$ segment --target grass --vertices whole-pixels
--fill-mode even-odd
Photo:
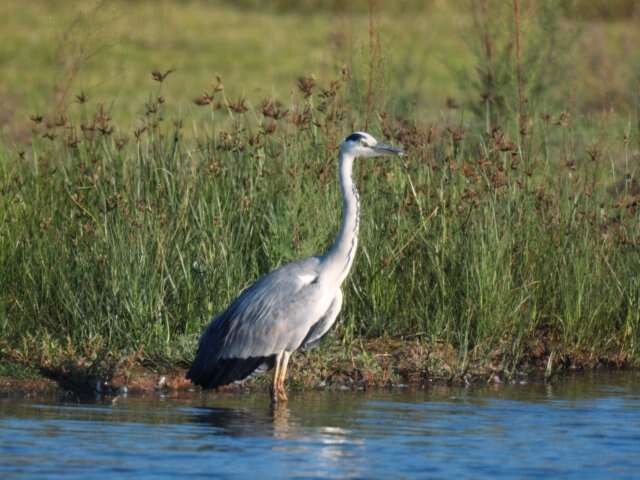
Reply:
[[[189,127],[200,124],[208,118],[190,106],[193,99],[211,86],[217,74],[222,76],[229,98],[245,97],[255,107],[268,95],[290,102],[298,76],[312,74],[323,83],[334,77],[344,64],[350,67],[355,78],[354,89],[367,89],[369,30],[367,7],[351,11],[334,2],[332,8],[277,10],[235,7],[229,2],[188,0],[180,3],[170,0],[129,2],[115,1],[70,2],[64,10],[46,0],[25,3],[12,0],[3,2],[0,11],[8,21],[1,34],[0,57],[5,77],[1,89],[0,131],[10,139],[28,140],[28,115],[49,113],[61,102],[67,105],[83,91],[93,103],[105,103],[118,124],[129,127],[143,111],[143,104],[147,99],[146,80],[152,70],[175,68],[176,72],[162,93],[171,100],[171,114],[186,119]],[[438,3],[432,7],[396,9],[394,3],[377,2],[376,30],[382,45],[382,71],[386,93],[377,99],[386,109],[436,122],[451,115],[446,106],[448,97],[460,103],[478,99],[473,77],[477,66],[476,38],[468,39],[475,25],[466,1]],[[633,83],[639,61],[635,46],[640,41],[636,19],[610,21],[561,22],[562,28],[579,37],[574,44],[542,42],[545,51],[552,47],[562,58],[562,64],[552,70],[554,82],[546,94],[568,100],[572,108],[587,108],[590,114],[611,108],[626,114],[634,109]],[[490,25],[498,43],[513,29],[503,12],[510,2],[474,0],[472,4],[487,4]],[[534,56],[539,37],[524,48]],[[536,28],[523,22],[524,33]],[[524,18],[532,9],[523,7]]]
[[[189,106],[194,97],[210,87],[217,74],[222,76],[229,96],[234,99],[244,97],[255,105],[268,95],[288,100],[294,91],[295,80],[302,74],[312,75],[321,80],[332,79],[344,64],[355,66],[359,73],[367,65],[368,25],[367,12],[325,9],[311,14],[304,11],[279,12],[235,7],[226,2],[176,1],[171,0],[131,2],[77,2],[61,10],[49,1],[39,0],[25,5],[15,1],[3,2],[3,15],[11,20],[3,32],[0,59],[5,66],[6,78],[0,91],[11,116],[4,128],[13,134],[31,113],[48,111],[61,93],[66,91],[67,102],[83,90],[92,101],[113,105],[112,114],[119,122],[131,122],[140,114],[147,92],[141,87],[153,69],[176,68],[176,73],[163,92],[175,101],[172,112],[194,123],[205,118]],[[385,48],[394,53],[385,57],[386,70],[403,78],[393,101],[400,104],[438,99],[438,105],[428,105],[435,115],[448,97],[458,92],[450,81],[449,63],[459,67],[465,58],[462,39],[448,31],[449,11],[435,12],[434,27],[426,29],[427,16],[417,23],[409,14],[395,13],[394,19],[381,15],[380,29]],[[428,75],[433,81],[425,85],[423,79]]]
[[[287,261],[325,251],[337,232],[341,206],[336,179],[335,150],[345,134],[366,122],[371,133],[408,148],[406,161],[361,161],[355,169],[363,207],[360,251],[352,274],[345,286],[346,300],[340,322],[324,348],[349,347],[380,337],[439,346],[454,354],[460,370],[481,358],[513,375],[544,337],[561,363],[572,355],[615,358],[637,365],[640,358],[640,240],[638,174],[640,134],[633,109],[591,115],[590,103],[558,100],[562,89],[534,94],[536,61],[527,61],[535,19],[522,10],[523,50],[517,76],[513,58],[506,54],[499,66],[506,73],[493,98],[501,98],[505,108],[487,123],[481,102],[477,117],[454,106],[440,114],[421,115],[426,105],[394,98],[380,103],[367,93],[367,62],[355,59],[343,74],[296,82],[293,72],[308,71],[300,60],[323,64],[299,53],[279,56],[293,62],[279,64],[277,76],[256,79],[240,73],[265,70],[264,64],[238,64],[233,86],[215,90],[204,77],[191,83],[189,62],[206,66],[197,47],[178,41],[182,33],[200,41],[194,30],[178,33],[166,59],[142,59],[145,49],[99,54],[72,76],[74,87],[111,71],[113,58],[126,58],[137,67],[127,74],[137,86],[144,72],[149,88],[128,87],[122,77],[87,86],[89,100],[66,98],[63,113],[43,108],[52,97],[33,93],[32,100],[44,117],[31,116],[29,144],[0,144],[0,359],[6,362],[97,373],[135,362],[159,366],[189,363],[204,325],[254,279]],[[235,10],[218,4],[221,24],[292,26],[304,15]],[[328,13],[312,16],[299,49],[330,24]],[[383,98],[392,98],[396,81],[374,78],[372,89]],[[178,69],[161,82],[152,83],[149,72],[157,63]],[[198,25],[203,4],[189,1],[178,10]],[[113,24],[122,30],[152,6],[144,2],[129,16]],[[484,68],[476,69],[480,82],[466,102],[479,104]],[[98,91],[112,93],[118,79],[117,102],[95,101]],[[401,45],[382,38],[382,62]],[[260,97],[243,102],[235,92],[252,92],[260,81]],[[172,63],[172,55],[186,51],[197,52],[183,64]],[[358,363],[375,364],[371,353],[359,348]],[[398,97],[416,98],[410,79]],[[475,58],[478,65],[491,60],[467,51],[460,58]],[[223,62],[234,53],[214,44]],[[181,18],[159,10],[164,21]],[[23,96],[39,90],[27,82]],[[386,30],[382,21],[371,38]],[[412,69],[416,76],[429,61]],[[270,46],[283,53],[276,38]],[[367,20],[354,14],[356,26]],[[131,34],[143,37],[147,26]],[[25,6],[24,19],[34,13]],[[185,81],[195,85],[185,93]]]

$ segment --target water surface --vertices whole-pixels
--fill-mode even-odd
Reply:
[[[160,396],[94,399],[90,401],[18,398],[0,392],[0,478],[254,478],[514,478],[539,478],[544,475],[566,478],[637,478],[640,473],[640,373],[610,373],[567,378],[553,385],[535,384],[480,388],[438,388],[365,392],[291,392],[288,405],[272,409],[265,395],[199,395],[173,398]]]

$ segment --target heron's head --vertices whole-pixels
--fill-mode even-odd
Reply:
[[[386,144],[378,142],[373,136],[365,132],[354,132],[343,141],[340,147],[341,152],[352,155],[354,157],[368,157],[391,156],[404,156],[404,151]]]

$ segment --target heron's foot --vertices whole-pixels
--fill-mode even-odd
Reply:
[[[281,402],[286,402],[288,401],[288,397],[285,388],[283,384],[281,384],[282,385],[279,385],[276,394],[277,392],[277,400]]]
[[[271,387],[271,399],[273,404],[277,404],[279,402],[288,402],[288,397],[286,391],[283,384],[278,384]]]

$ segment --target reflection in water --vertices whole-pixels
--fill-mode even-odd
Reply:
[[[336,426],[321,426],[309,428],[291,410],[287,404],[282,404],[263,406],[256,408],[206,407],[190,409],[193,414],[191,419],[195,424],[207,426],[207,435],[250,438],[271,437],[275,440],[270,447],[271,451],[288,457],[293,456],[305,459],[304,463],[314,464],[314,471],[321,476],[332,476],[338,469],[349,476],[360,476],[365,473],[357,462],[351,462],[346,470],[342,464],[346,459],[358,457],[358,447],[364,446],[364,440],[353,437],[353,432],[349,429]],[[213,442],[205,448],[216,452],[225,447]],[[297,472],[303,475],[304,469]]]
[[[280,404],[273,406],[255,408],[205,407],[191,409],[193,423],[202,424],[212,427],[212,433],[219,435],[225,435],[242,437],[273,436],[277,438],[287,438],[291,428],[295,426],[295,421],[290,419],[290,412],[286,404]]]
[[[18,401],[0,397],[0,478],[91,478],[175,478],[202,477],[239,478],[258,475],[262,478],[305,477],[337,478],[460,477],[569,477],[634,478],[640,467],[640,374],[634,372],[617,375],[569,378],[552,386],[542,384],[464,389],[435,387],[425,390],[348,393],[293,393],[289,403],[272,408],[262,396],[222,395],[216,394],[184,398],[136,397],[72,404],[43,399]]]
[[[290,419],[290,412],[287,404],[280,403],[275,405],[270,405],[270,415],[272,420],[274,437],[279,438],[289,438],[290,434],[295,434],[295,430],[292,428],[296,426],[295,420]]]

